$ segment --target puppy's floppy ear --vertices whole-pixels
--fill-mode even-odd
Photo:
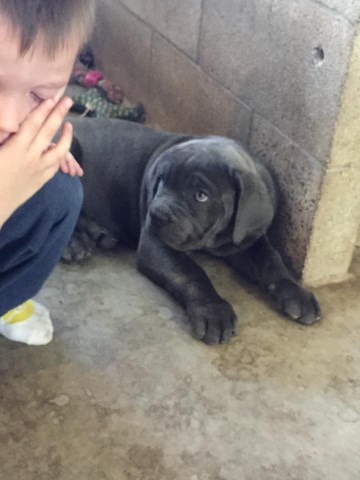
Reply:
[[[256,173],[246,170],[241,172],[238,170],[234,170],[233,175],[238,188],[238,203],[236,207],[235,221],[233,233],[233,242],[237,245],[241,243],[246,237],[259,237],[264,234],[267,228],[270,224],[274,215],[274,202],[262,178]]]

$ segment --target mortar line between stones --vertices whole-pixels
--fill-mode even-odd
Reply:
[[[125,5],[121,2],[120,1],[121,6],[130,14],[153,32],[163,39],[169,44],[174,47],[177,51],[181,52],[184,56],[193,62],[197,65],[198,65],[197,61],[186,52],[180,47],[179,46],[175,44],[163,34],[156,29],[155,27],[143,19],[131,10]],[[195,57],[197,53],[198,52],[195,52]]]
[[[120,2],[123,7],[132,15],[151,30],[151,33],[159,36],[164,41],[178,52],[183,55],[206,76],[214,82],[219,87],[247,108],[251,113],[251,128],[253,124],[255,114],[262,118],[286,140],[294,146],[310,160],[319,165],[322,170],[326,171],[326,166],[317,158],[308,152],[290,137],[282,131],[266,118],[251,107],[238,96],[233,93],[229,88],[222,84],[208,72],[205,72],[195,59],[185,52],[177,45],[175,44],[155,28],[129,9],[127,6]],[[322,7],[332,11],[342,18],[345,18],[336,11],[319,2],[318,0],[308,0],[309,2],[318,4]],[[154,36],[152,36],[151,43],[151,49],[153,49]],[[249,143],[251,140],[252,128],[249,135]],[[205,2],[205,0],[202,0],[202,7]]]

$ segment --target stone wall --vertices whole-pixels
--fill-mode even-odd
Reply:
[[[164,129],[199,134],[209,133],[226,135],[241,140],[255,154],[263,158],[277,175],[281,191],[281,206],[272,234],[277,245],[297,273],[303,273],[313,232],[314,219],[330,157],[360,13],[360,0],[112,0],[99,0],[98,21],[92,44],[94,49],[98,66],[122,87],[130,100],[144,102],[148,115],[148,124]],[[349,162],[359,164],[359,157]]]

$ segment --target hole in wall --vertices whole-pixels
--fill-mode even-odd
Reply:
[[[316,66],[317,65],[321,65],[324,61],[325,57],[325,53],[323,48],[320,44],[313,49],[313,60]]]

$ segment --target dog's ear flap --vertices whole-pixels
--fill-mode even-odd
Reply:
[[[234,170],[233,175],[238,188],[238,196],[233,234],[233,241],[237,246],[247,237],[259,237],[264,234],[267,228],[270,224],[274,215],[274,203],[262,178],[256,173],[249,171],[242,171]]]

